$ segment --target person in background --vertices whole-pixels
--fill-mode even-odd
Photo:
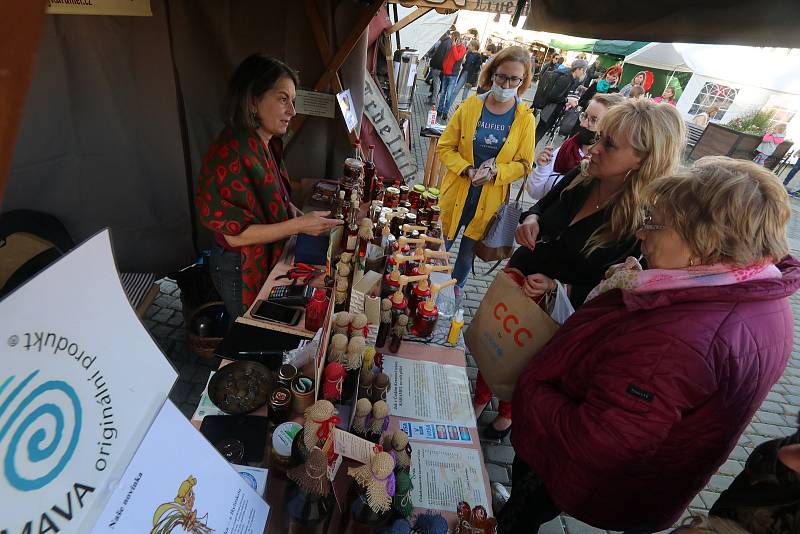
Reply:
[[[479,85],[492,87],[488,93],[470,97],[458,107],[438,142],[437,155],[447,168],[440,194],[442,230],[448,251],[462,228],[464,232],[454,265],[453,276],[458,282],[456,293],[457,300],[466,283],[473,260],[475,242],[482,237],[487,225],[501,204],[507,201],[511,184],[530,173],[534,144],[534,121],[530,108],[519,98],[530,85],[531,75],[528,52],[519,47],[510,47],[498,53],[480,73]],[[486,172],[477,172],[482,164],[494,162],[494,166]]]
[[[296,114],[294,103],[298,78],[296,72],[279,60],[262,54],[252,54],[237,67],[229,82],[226,103],[226,125],[202,160],[202,168],[197,180],[194,203],[200,223],[214,233],[214,242],[210,258],[211,278],[231,317],[238,317],[254,300],[283,251],[286,238],[296,234],[323,235],[342,221],[325,218],[326,212],[312,212],[305,215],[291,203],[289,181],[283,157],[283,147],[280,137],[286,133],[291,118]]]
[[[673,107],[656,105],[649,101],[628,99],[609,108],[598,124],[599,139],[589,150],[590,158],[564,176],[554,188],[521,217],[515,238],[520,245],[508,262],[509,267],[520,270],[525,277],[523,292],[535,300],[554,289],[556,279],[565,285],[573,307],[579,308],[592,288],[601,281],[606,270],[629,255],[638,256],[639,251],[635,233],[641,221],[640,205],[640,190],[655,178],[673,172],[679,164],[685,133],[684,121]],[[509,434],[511,426],[511,402],[500,401],[499,415],[484,431],[483,437],[497,439]],[[477,417],[491,399],[493,393],[478,372],[473,405]]]
[[[482,57],[479,52],[479,43],[476,39],[469,42],[468,50],[465,57],[461,71],[454,89],[450,105],[451,105],[459,91],[463,90],[461,97],[461,101],[465,101],[470,90],[477,85],[478,76],[480,72],[482,64]],[[445,112],[449,115],[451,110],[448,108]]]
[[[620,93],[624,96],[629,97],[632,87],[637,86],[641,86],[645,94],[647,93],[652,85],[654,80],[653,72],[646,70],[637,73],[629,83],[622,87]]]
[[[710,105],[706,111],[698,114],[693,117],[692,122],[694,125],[699,126],[705,128],[710,120],[715,117],[720,110],[719,106],[714,105]]]
[[[578,80],[582,80],[585,75],[588,64],[585,60],[574,60],[568,71],[561,71],[551,74],[553,76],[558,76],[545,96],[546,103],[542,109],[536,129],[536,139],[538,140],[543,138],[550,128],[557,120],[563,111],[565,104],[568,104],[568,96]],[[577,99],[573,99],[573,106],[577,101]]]
[[[559,54],[555,54],[550,58],[549,62],[545,63],[542,69],[541,74],[543,74],[551,70],[557,70],[559,66],[563,63],[563,58]]]
[[[750,534],[796,534],[800,525],[800,429],[792,435],[767,441],[757,446],[746,460],[744,469],[718,498],[709,511],[709,518],[724,518],[732,520],[746,529]]]
[[[786,125],[783,123],[776,125],[772,130],[767,132],[763,137],[761,142],[756,149],[756,155],[753,161],[759,165],[763,166],[769,156],[773,154],[780,144],[784,142],[785,136]]]
[[[675,106],[676,104],[675,95],[676,97],[676,91],[674,87],[668,85],[664,90],[661,96],[653,99],[655,103],[663,103]]]
[[[432,52],[430,63],[430,69],[429,73],[431,78],[431,92],[428,99],[427,104],[430,105],[438,104],[442,80],[442,74],[443,62],[451,47],[452,43],[450,36],[447,33],[440,38],[439,43]]]
[[[584,87],[584,90],[588,88],[592,82],[600,77],[601,70],[600,63],[600,59],[598,56],[592,64],[588,67],[586,75],[580,84]]]
[[[645,94],[643,88],[640,86],[633,86],[630,91],[629,98],[640,98]]]
[[[795,176],[800,170],[800,156],[788,173],[786,177],[783,182],[784,186],[788,189],[789,184]]]
[[[602,94],[619,92],[617,85],[622,73],[622,68],[618,65],[614,65],[608,69],[603,76],[595,81],[595,83],[590,84],[586,91],[584,91],[579,100],[578,105],[585,110],[590,100],[597,94]]]
[[[781,377],[792,350],[794,325],[789,297],[800,288],[800,262],[789,256],[786,234],[791,212],[787,195],[775,175],[749,162],[717,156],[702,158],[687,171],[666,174],[645,186],[639,198],[643,213],[637,234],[646,270],[632,257],[614,267],[522,372],[513,393],[514,417],[520,427],[510,438],[516,451],[511,498],[498,518],[500,533],[537,531],[532,525],[550,520],[562,511],[597,528],[618,531],[654,532],[671,527],[728,456],[775,382]]]
[[[533,200],[541,200],[561,179],[565,174],[574,169],[588,156],[589,150],[594,143],[597,135],[597,126],[609,108],[626,100],[620,94],[596,94],[585,110],[580,113],[580,120],[576,134],[569,138],[558,148],[547,146],[536,158],[536,165],[526,181],[526,191]]]
[[[459,75],[463,58],[466,54],[466,46],[462,43],[459,31],[455,31],[451,33],[452,44],[442,64],[442,83],[440,96],[437,109],[441,110],[439,117],[443,120],[447,120],[450,106],[452,102],[454,92],[457,79]]]

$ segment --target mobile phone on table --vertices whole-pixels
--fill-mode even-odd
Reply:
[[[254,318],[284,324],[290,326],[296,326],[299,322],[304,310],[287,306],[272,301],[258,300],[251,314]]]
[[[305,306],[313,295],[315,288],[309,285],[279,285],[271,288],[267,300],[269,301],[288,306]]]

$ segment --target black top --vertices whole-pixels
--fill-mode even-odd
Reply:
[[[595,80],[595,83],[591,83],[590,85],[580,98],[578,104],[582,109],[586,109],[590,100],[594,97],[597,92],[597,84]],[[616,87],[612,87],[608,89],[607,93],[617,93],[621,90]]]
[[[587,257],[583,251],[585,244],[597,228],[610,219],[611,209],[607,207],[592,214],[571,225],[572,220],[581,209],[592,188],[587,185],[581,185],[567,191],[564,189],[581,173],[578,167],[565,175],[547,195],[521,216],[520,223],[531,214],[538,214],[540,231],[536,246],[532,251],[526,247],[518,247],[509,262],[509,266],[519,269],[526,275],[540,273],[572,286],[570,299],[576,309],[582,304],[588,294],[604,277],[606,270],[613,264],[622,262],[628,256],[638,257],[640,253],[638,240],[634,236],[611,247],[605,247],[594,251]]]

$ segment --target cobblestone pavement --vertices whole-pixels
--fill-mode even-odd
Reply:
[[[746,458],[755,446],[764,441],[793,433],[800,406],[800,326],[800,294],[790,298],[795,317],[796,332],[794,350],[784,375],[774,387],[746,430],[728,459],[711,479],[708,485],[692,502],[688,511],[707,511],[719,495],[742,469]],[[217,362],[190,353],[183,325],[184,319],[181,311],[180,290],[171,279],[161,279],[159,283],[162,291],[145,315],[144,323],[179,373],[179,378],[169,396],[188,418],[193,413],[211,370],[217,367]],[[514,453],[508,438],[501,441],[483,441],[482,445],[488,473],[492,481],[510,485],[511,467]],[[493,277],[485,275],[491,265],[476,259],[474,277],[468,281],[464,294],[465,326],[469,325]],[[427,93],[427,86],[419,81],[412,117],[412,149],[419,165],[421,175],[427,151],[427,141],[413,135],[424,122],[429,108],[423,104]],[[584,534],[605,532],[579,522],[569,516],[563,515],[544,526],[539,532],[547,534]],[[789,231],[790,243],[794,255],[800,254],[800,201],[793,199],[792,218]],[[493,399],[491,405],[481,416],[478,423],[480,429],[497,416],[497,400]],[[477,370],[474,360],[467,352],[467,370],[473,389]],[[452,251],[457,252],[458,241]]]

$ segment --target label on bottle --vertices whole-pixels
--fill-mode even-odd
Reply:
[[[346,250],[351,252],[355,250],[358,238],[356,233],[352,235],[348,235],[346,243]]]
[[[431,126],[435,126],[436,125],[437,113],[435,108],[434,108],[429,111],[427,119],[427,125]]]

